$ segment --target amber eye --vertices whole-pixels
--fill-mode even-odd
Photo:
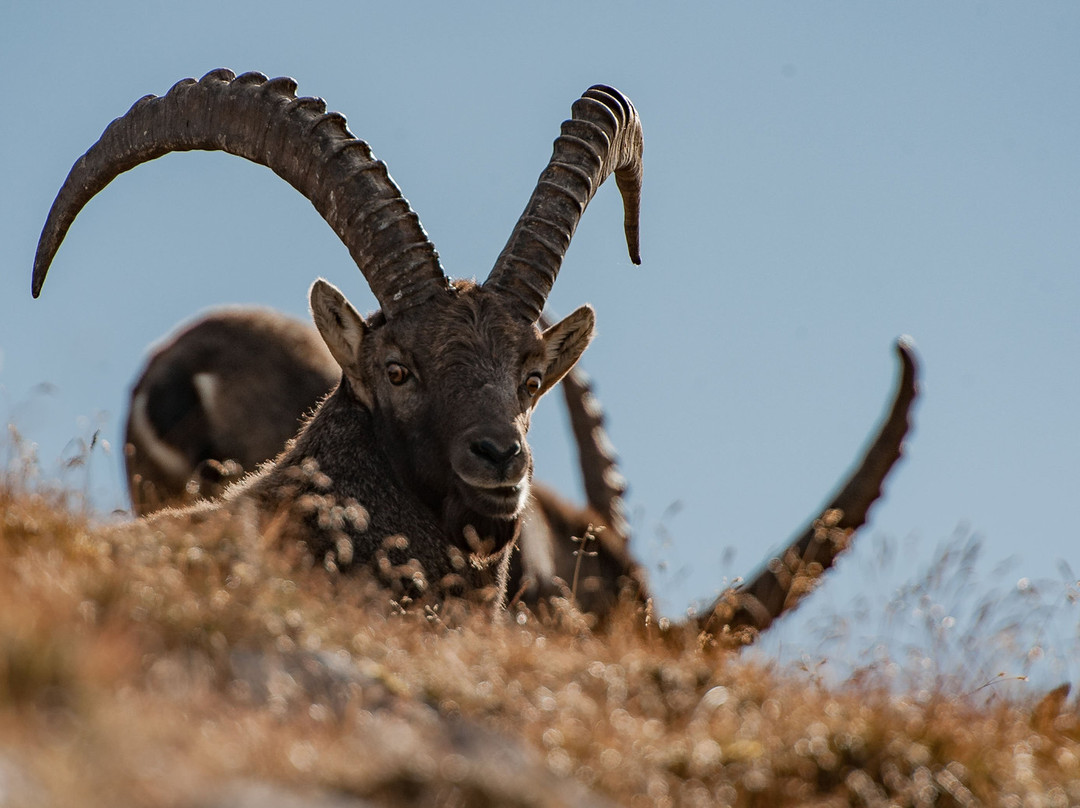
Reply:
[[[541,389],[543,377],[540,373],[531,373],[526,379],[524,387],[527,393],[531,398],[537,395]]]
[[[400,363],[391,362],[386,365],[389,382],[393,385],[398,386],[402,384],[409,378],[410,374],[409,369]]]

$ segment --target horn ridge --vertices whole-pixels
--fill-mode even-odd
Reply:
[[[447,283],[435,249],[384,164],[373,157],[369,146],[350,132],[344,115],[327,111],[324,100],[312,97],[296,98],[296,81],[287,77],[270,79],[254,71],[237,76],[226,68],[211,71],[197,81],[188,78],[176,83],[165,96],[145,96],[107,127],[97,142],[76,162],[57,195],[42,232],[35,261],[32,290],[37,298],[54,256],[80,209],[116,176],[140,164],[175,151],[221,150],[267,166],[304,195],[343,241],[388,317],[445,290]],[[384,257],[408,253],[415,257],[407,266],[397,265]]]
[[[530,199],[485,283],[506,296],[520,315],[532,322],[537,321],[556,278],[574,232],[586,207],[604,180],[614,172],[624,205],[624,228],[629,252],[633,263],[640,263],[638,232],[642,170],[643,139],[640,121],[633,105],[625,95],[607,85],[593,85],[571,105],[571,118],[563,123],[548,164],[542,172]],[[551,246],[561,241],[563,246],[555,251]]]

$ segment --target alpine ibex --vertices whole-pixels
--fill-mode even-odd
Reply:
[[[418,219],[380,161],[319,98],[296,98],[294,80],[216,70],[198,80],[182,80],[163,97],[146,96],[108,127],[95,145],[74,165],[52,206],[40,239],[34,268],[33,294],[38,295],[54,255],[79,210],[118,174],[167,153],[186,150],[222,150],[268,166],[304,194],[342,239],[382,308],[365,320],[329,282],[316,280],[310,295],[313,319],[342,373],[339,384],[275,463],[226,493],[219,508],[250,509],[286,524],[318,556],[337,551],[341,565],[379,560],[381,567],[397,569],[418,561],[428,580],[457,586],[488,579],[475,571],[485,559],[507,562],[529,492],[532,458],[525,438],[532,410],[541,396],[571,369],[593,336],[594,314],[587,305],[542,332],[535,326],[583,210],[606,177],[614,173],[624,201],[624,227],[631,259],[638,264],[638,215],[641,181],[642,131],[635,108],[618,90],[596,85],[577,100],[526,208],[485,282],[449,281]]]
[[[309,295],[316,327],[340,370],[340,380],[282,455],[211,504],[188,512],[192,519],[209,510],[252,511],[308,545],[316,555],[337,553],[340,566],[371,562],[381,571],[412,570],[410,581],[467,588],[487,581],[480,562],[498,558],[504,570],[528,500],[533,462],[525,438],[532,410],[539,398],[569,372],[591,339],[594,317],[588,305],[541,332],[536,325],[577,223],[599,185],[613,172],[623,197],[625,230],[632,261],[639,263],[637,225],[641,177],[641,127],[632,103],[612,87],[594,86],[576,102],[530,200],[485,282],[448,281],[418,220],[380,162],[318,98],[296,98],[293,80],[216,70],[198,80],[183,80],[162,97],[146,96],[108,127],[99,140],[73,167],[53,205],[39,243],[31,291],[37,297],[53,258],[78,211],[119,173],[175,150],[223,150],[270,167],[307,197],[345,243],[382,308],[365,320],[327,281],[316,280]],[[726,593],[700,618],[703,628],[765,626],[802,593],[797,582],[827,568],[865,518],[900,450],[916,388],[913,356],[901,343],[903,371],[892,411],[857,469],[822,517],[748,585]]]

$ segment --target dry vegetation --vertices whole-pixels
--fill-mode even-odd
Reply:
[[[356,577],[344,578],[238,524],[204,525],[196,532],[96,525],[65,494],[33,490],[16,471],[0,480],[0,801],[3,805],[260,806],[461,805],[899,806],[966,805],[1064,806],[1080,804],[1080,722],[1076,702],[1061,690],[1013,699],[936,689],[911,693],[869,670],[835,686],[660,628],[639,614],[622,615],[607,632],[591,632],[569,608],[545,625],[524,612],[497,617],[462,604],[438,608],[392,603]]]

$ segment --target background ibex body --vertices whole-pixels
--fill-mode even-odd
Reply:
[[[163,507],[189,504],[198,498],[215,498],[232,482],[279,454],[320,400],[339,382],[341,371],[316,330],[307,324],[269,309],[253,307],[234,307],[212,311],[169,335],[155,347],[132,388],[125,430],[124,462],[133,512],[142,517]]]

